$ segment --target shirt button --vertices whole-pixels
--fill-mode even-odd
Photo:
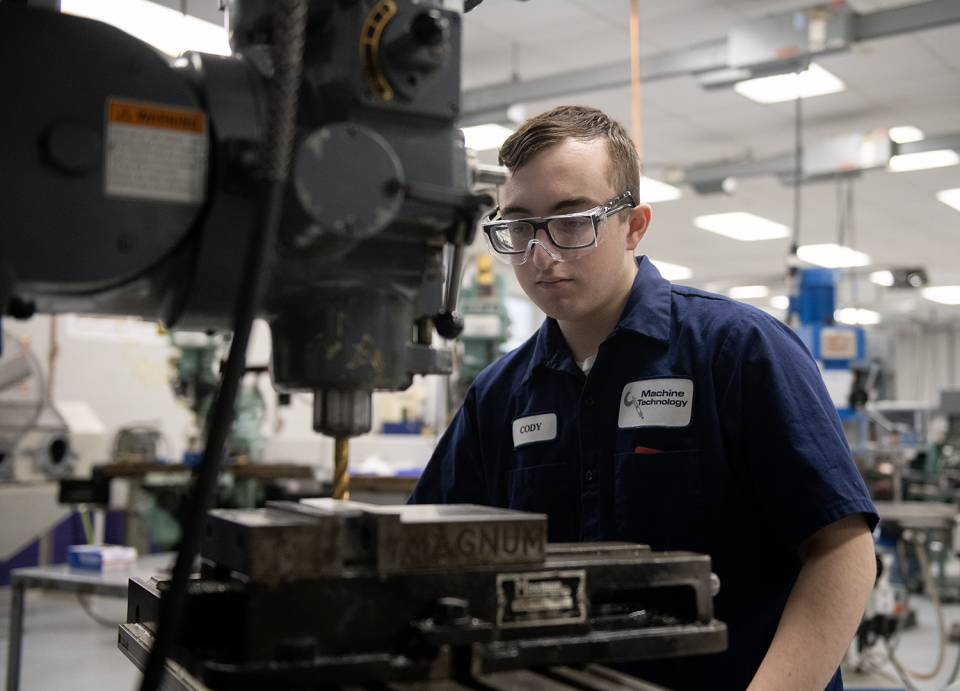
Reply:
[[[588,408],[593,406],[594,404],[594,399],[591,397],[587,397],[589,398],[584,399],[583,404]]]
[[[589,482],[593,481],[594,477],[594,475],[593,471],[586,471],[585,475],[585,479]]]

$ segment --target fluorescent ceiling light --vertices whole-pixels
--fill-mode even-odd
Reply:
[[[523,123],[527,118],[525,104],[517,103],[508,107],[506,113],[508,120],[518,125]]]
[[[689,268],[673,264],[659,260],[649,259],[658,270],[664,278],[671,281],[676,280],[684,280],[690,278],[693,274],[692,270]]]
[[[731,298],[738,299],[762,298],[769,296],[769,287],[762,285],[756,285],[754,286],[743,286],[733,287],[729,289],[728,294]]]
[[[465,138],[465,146],[478,151],[494,149],[498,149],[509,135],[512,134],[512,130],[499,124],[485,124],[476,126],[461,128]]]
[[[898,143],[904,143],[924,140],[924,133],[919,129],[913,126],[898,126],[889,128],[888,133],[891,140]]]
[[[738,82],[733,87],[735,91],[758,103],[767,104],[795,100],[798,95],[803,98],[839,92],[846,89],[845,84],[838,78],[815,63],[811,63],[808,69],[798,74],[794,73],[765,77]]]
[[[938,191],[935,197],[943,203],[959,211],[960,211],[960,188]]]
[[[789,229],[785,225],[745,212],[726,213],[701,216],[694,218],[694,225],[700,228],[742,241],[753,241],[788,237]]]
[[[835,311],[834,317],[837,322],[850,325],[870,325],[880,323],[880,313],[873,311],[864,309],[852,308],[843,308]]]
[[[960,286],[938,286],[936,287],[928,287],[922,289],[923,298],[943,304],[952,305],[960,304]]]
[[[893,286],[895,281],[892,272],[883,270],[883,271],[872,272],[869,277],[872,282],[879,285],[888,287]]]
[[[168,55],[177,56],[188,50],[229,56],[231,52],[225,28],[146,0],[60,0],[61,12],[94,19],[114,26],[150,44]]]
[[[960,155],[952,149],[941,149],[894,156],[889,160],[888,171],[893,172],[900,172],[950,166],[960,164]]]
[[[653,203],[663,201],[675,200],[681,198],[682,194],[681,190],[677,187],[643,176],[640,181],[640,202],[645,203]]]
[[[797,251],[797,256],[803,261],[826,268],[840,268],[860,266],[867,266],[870,262],[870,257],[866,254],[846,247],[831,243],[827,244],[800,246]]]
[[[788,296],[784,295],[778,295],[770,298],[770,306],[777,309],[784,310],[789,309],[790,304],[790,300]]]

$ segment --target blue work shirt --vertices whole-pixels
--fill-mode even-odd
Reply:
[[[765,655],[801,566],[796,550],[801,542],[820,529],[851,514],[864,513],[872,530],[879,518],[855,466],[837,414],[814,360],[791,328],[762,311],[727,298],[665,281],[649,260],[642,258],[621,321],[601,345],[589,376],[578,367],[556,321],[550,317],[528,341],[484,370],[471,386],[457,415],[440,441],[410,501],[418,503],[470,503],[547,513],[549,541],[628,541],[650,545],[653,550],[686,550],[709,554],[722,586],[714,601],[715,617],[728,624],[729,648],[725,653],[630,664],[629,672],[673,689],[746,689]],[[827,689],[842,689],[839,670]]]

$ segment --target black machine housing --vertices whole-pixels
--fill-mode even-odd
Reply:
[[[242,261],[257,219],[254,187],[272,67],[267,49],[275,4],[267,0],[231,0],[224,5],[234,55],[227,57],[190,52],[173,61],[139,40],[98,21],[0,2],[0,88],[9,107],[1,108],[0,171],[0,303],[11,316],[67,312],[136,315],[182,329],[229,329],[240,282]],[[316,429],[332,435],[349,436],[370,430],[370,391],[405,389],[415,373],[449,373],[451,353],[431,347],[434,322],[448,338],[457,330],[448,288],[459,283],[451,257],[473,238],[476,217],[489,198],[473,196],[463,138],[456,126],[460,88],[460,14],[443,9],[440,0],[311,0],[293,162],[262,316],[270,323],[273,342],[272,374],[278,390],[317,391]],[[186,154],[175,128],[149,128],[165,116],[191,123],[195,154]],[[142,120],[117,115],[125,106]]]

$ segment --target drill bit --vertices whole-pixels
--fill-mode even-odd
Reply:
[[[349,439],[346,437],[335,437],[335,457],[333,499],[349,500],[348,448]]]

